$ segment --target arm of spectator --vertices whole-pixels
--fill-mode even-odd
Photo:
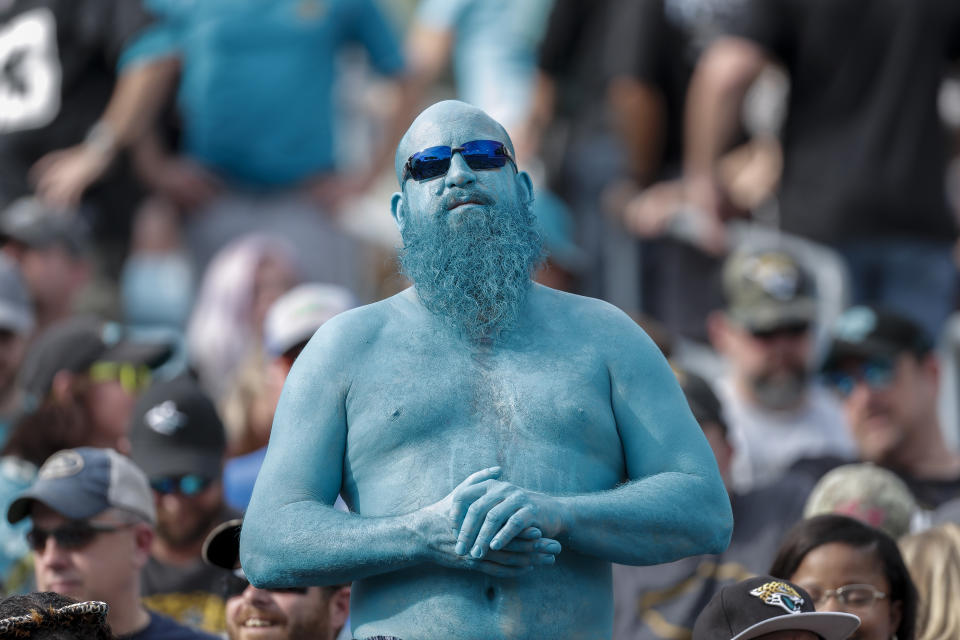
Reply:
[[[624,314],[613,310],[603,315],[604,344],[617,345],[608,355],[612,407],[623,449],[628,481],[612,490],[579,495],[549,496],[492,479],[470,494],[474,504],[463,503],[457,516],[463,519],[458,542],[458,551],[473,549],[473,557],[485,557],[489,549],[499,549],[525,528],[533,526],[570,549],[623,564],[643,565],[667,562],[691,555],[723,552],[729,543],[733,524],[731,506],[711,450],[693,416],[671,369],[654,343]]]
[[[220,179],[214,172],[185,156],[172,154],[164,148],[159,135],[152,129],[136,143],[132,150],[133,167],[141,181],[153,191],[165,197],[178,206],[183,211],[195,211],[209,202],[225,187]]]
[[[54,206],[66,208],[76,206],[86,189],[103,175],[119,151],[135,142],[152,123],[161,105],[171,90],[179,65],[174,57],[166,57],[129,66],[119,77],[109,102],[103,114],[82,143],[73,147],[48,153],[37,161],[31,170],[31,178],[38,196]]]
[[[704,53],[694,72],[687,97],[685,120],[684,174],[688,201],[694,206],[713,216],[719,216],[722,197],[718,175],[719,160],[731,141],[738,127],[741,109],[748,89],[771,59],[761,47],[743,38],[726,37],[718,40]]]
[[[347,405],[354,363],[364,361],[363,345],[375,342],[374,312],[359,310],[342,314],[326,323],[308,344],[290,371],[277,409],[269,447],[254,488],[241,535],[241,561],[249,581],[258,587],[338,584],[425,563],[482,572],[499,577],[517,576],[537,565],[551,564],[561,545],[531,529],[523,532],[514,545],[482,560],[455,554],[456,532],[451,515],[461,493],[500,475],[497,468],[481,469],[466,478],[442,500],[403,514],[373,517],[338,511],[333,507],[342,483],[347,435]]]

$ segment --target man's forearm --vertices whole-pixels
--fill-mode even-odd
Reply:
[[[160,108],[172,89],[179,67],[177,59],[171,57],[135,64],[119,76],[110,101],[100,121],[107,126],[114,137],[118,148],[129,146],[145,133],[153,122]]]
[[[766,56],[760,48],[748,41],[737,38],[723,38],[706,51],[696,69],[687,96],[685,126],[684,173],[687,178],[697,180],[714,180],[714,172],[718,161],[737,131],[741,108],[747,91],[767,62]]]
[[[412,566],[426,560],[426,546],[422,540],[423,523],[416,512],[401,516],[369,518],[339,511],[330,506],[312,501],[287,504],[271,513],[258,514],[254,509],[246,515],[241,536],[241,562],[247,576],[255,586],[266,588],[305,585],[320,586],[346,583],[355,580]]]
[[[645,565],[667,562],[691,555],[720,552],[726,549],[732,529],[732,514],[728,497],[719,480],[715,482],[699,475],[676,472],[668,472],[629,482],[607,492],[557,498],[564,514],[563,531],[557,537],[567,548],[622,564]]]

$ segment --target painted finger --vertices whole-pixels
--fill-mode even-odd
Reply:
[[[457,537],[456,552],[461,555],[465,554],[469,550],[474,559],[482,557],[482,551],[474,546],[479,531],[490,509],[504,500],[505,496],[504,488],[499,488],[485,494],[474,501],[467,510]]]
[[[491,548],[501,548],[512,540],[522,531],[533,524],[533,513],[527,506],[513,513],[496,535],[491,542]]]
[[[526,496],[522,493],[516,492],[488,510],[477,535],[471,554],[475,557],[481,557],[490,549],[496,550],[502,548],[502,545],[491,546],[491,540],[501,529],[507,520],[527,504]]]

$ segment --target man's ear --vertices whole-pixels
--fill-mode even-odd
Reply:
[[[518,188],[521,192],[524,202],[528,207],[532,207],[534,199],[534,192],[532,180],[527,172],[523,171],[519,171],[516,175],[516,180]]]
[[[402,234],[406,223],[406,216],[402,206],[403,200],[403,196],[401,192],[395,192],[391,199],[391,214],[396,223],[399,230]]]
[[[332,594],[328,603],[329,611],[329,618],[332,628],[339,630],[344,626],[349,616],[350,610],[350,602],[351,586],[346,586],[340,588]]]
[[[51,393],[54,399],[60,402],[67,402],[72,395],[76,380],[76,374],[66,369],[63,369],[56,372],[51,383]]]

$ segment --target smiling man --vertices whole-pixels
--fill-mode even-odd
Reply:
[[[394,164],[401,191],[392,197],[392,212],[405,242],[400,262],[415,286],[383,301],[338,315],[319,329],[292,369],[279,404],[268,450],[248,509],[241,538],[241,561],[251,583],[264,588],[353,583],[351,610],[354,638],[609,638],[612,624],[611,563],[649,564],[725,549],[731,530],[730,505],[709,448],[668,365],[650,339],[625,314],[605,303],[534,285],[529,279],[542,254],[532,225],[532,183],[514,164],[512,143],[503,128],[478,109],[453,100],[431,106],[415,120],[399,145]],[[353,513],[332,508],[339,492]]]
[[[209,564],[229,571],[231,576],[230,591],[237,594],[228,599],[226,606],[227,635],[230,640],[335,640],[349,616],[350,585],[337,585],[326,587],[301,587],[274,589],[258,589],[247,582],[239,563],[239,537],[242,521],[234,519],[223,523],[213,530],[207,538],[203,548],[203,560]]]

